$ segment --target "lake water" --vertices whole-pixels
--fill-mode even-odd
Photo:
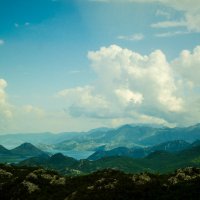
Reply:
[[[52,154],[61,153],[66,156],[71,157],[72,157],[78,160],[82,159],[86,159],[87,158],[95,152],[93,151],[78,151],[70,150],[68,151],[58,150],[52,149],[54,150],[48,150],[48,152]]]

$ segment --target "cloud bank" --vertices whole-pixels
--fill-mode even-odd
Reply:
[[[199,110],[200,98],[199,88],[200,84],[199,78],[200,74],[200,46],[197,46],[192,52],[185,50],[180,53],[180,56],[171,62],[167,61],[165,54],[160,50],[156,50],[148,55],[142,55],[136,52],[121,47],[116,45],[112,45],[108,47],[103,47],[96,51],[89,51],[88,58],[91,62],[91,66],[97,77],[96,81],[90,85],[62,90],[57,94],[61,97],[65,99],[67,111],[74,117],[78,117],[82,116],[90,118],[107,119],[114,122],[118,121],[123,123],[127,121],[134,123],[143,122],[169,124],[184,125],[198,122],[200,118],[198,114]]]

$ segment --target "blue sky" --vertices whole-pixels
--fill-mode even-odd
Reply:
[[[189,104],[193,101],[199,106],[199,82],[195,76],[199,75],[200,62],[198,58],[200,39],[200,5],[194,0],[190,1],[152,0],[114,0],[0,0],[0,117],[1,133],[51,131],[55,132],[77,130],[86,130],[100,126],[118,126],[124,123],[160,123],[171,126],[198,123],[198,112],[189,109]],[[186,64],[185,55],[190,62]],[[135,57],[140,56],[140,62]],[[186,97],[188,92],[191,98]],[[140,77],[136,76],[136,70]],[[148,95],[149,91],[153,95]]]

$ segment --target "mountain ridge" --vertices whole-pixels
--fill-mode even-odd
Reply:
[[[42,162],[40,163],[34,162],[39,160],[38,157],[27,159],[19,163],[19,166],[27,165],[28,166],[41,166],[58,170],[61,173],[66,174],[70,174],[85,173],[90,173],[99,170],[110,168],[112,168],[123,171],[127,173],[132,173],[148,171],[148,172],[161,173],[171,172],[172,171],[179,168],[192,166],[195,167],[200,167],[200,146],[196,146],[177,152],[168,152],[161,150],[156,151],[151,153],[143,158],[132,158],[124,156],[114,156],[101,158],[97,160],[91,161],[86,159],[78,161],[74,160],[70,164],[69,158],[71,162],[71,158],[59,154],[60,159],[59,162],[54,162],[54,165],[51,165],[49,160],[52,158],[48,159],[47,158],[47,162]],[[63,165],[59,165],[60,162],[61,164],[63,159]],[[68,160],[67,163],[65,163],[65,160]],[[38,165],[34,164],[37,163]]]
[[[187,127],[174,127],[176,128],[163,127],[136,126],[126,125],[122,126],[116,129],[113,129],[101,132],[101,131],[94,132],[90,134],[85,135],[78,138],[74,138],[70,140],[66,140],[54,145],[55,148],[65,150],[95,150],[101,147],[101,149],[106,150],[110,150],[114,148],[121,147],[125,147],[129,148],[151,146],[156,144],[174,140],[184,140],[191,143],[200,138],[200,125],[198,124],[193,126]]]
[[[110,150],[118,147],[137,148],[142,147],[146,147],[169,141],[176,140],[184,140],[187,142],[191,143],[200,138],[200,125],[198,124],[192,126],[186,127],[179,127],[171,128],[163,126],[136,124],[132,125],[128,123],[117,128],[113,128],[109,129],[104,127],[95,129],[85,132],[65,132],[57,134],[48,133],[36,134],[8,135],[0,136],[0,140],[2,145],[6,146],[17,146],[16,144],[27,142],[29,142],[43,150],[53,149],[60,150],[95,151],[99,149],[104,150]]]

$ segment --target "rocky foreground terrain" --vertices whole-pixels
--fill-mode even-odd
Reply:
[[[163,175],[146,173],[134,174],[126,174],[117,170],[109,169],[93,173],[88,175],[72,177],[68,176],[65,177],[61,176],[54,171],[50,171],[39,168],[17,167],[6,165],[0,165],[0,194],[1,200],[87,200],[85,199],[94,200],[113,200],[152,199],[188,199],[200,199],[200,168],[194,168],[190,167],[176,170],[173,174],[164,174]]]

